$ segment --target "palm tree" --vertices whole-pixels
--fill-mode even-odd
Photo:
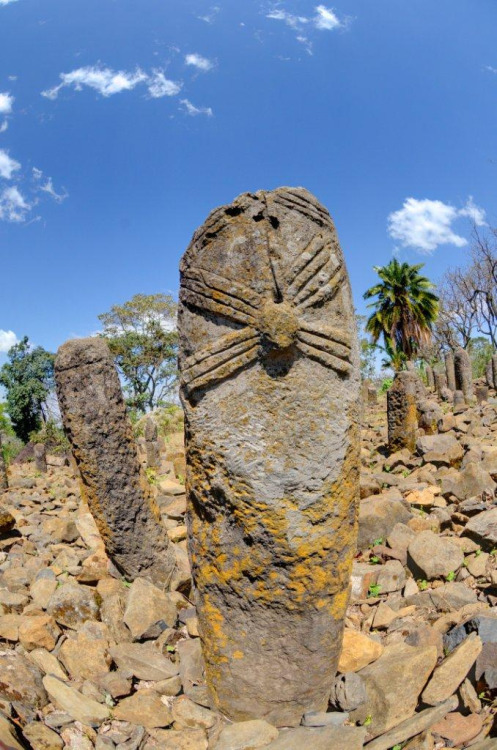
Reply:
[[[373,267],[382,281],[364,292],[364,299],[377,298],[368,306],[375,309],[367,320],[366,330],[370,333],[375,344],[383,335],[385,351],[389,354],[393,369],[401,369],[405,360],[411,360],[421,346],[428,344],[431,338],[432,326],[438,315],[439,298],[431,291],[435,286],[425,277],[418,273],[424,264],[412,265],[401,263],[395,258],[387,265]]]

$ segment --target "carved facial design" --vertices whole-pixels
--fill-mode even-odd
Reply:
[[[321,234],[317,235],[300,254],[284,278],[279,279],[270,252],[269,259],[275,284],[274,294],[268,297],[244,286],[237,281],[202,268],[188,269],[183,275],[180,296],[182,302],[197,309],[218,315],[242,326],[239,330],[225,334],[185,359],[182,365],[182,385],[186,395],[190,396],[195,390],[205,388],[232,375],[242,368],[250,365],[270,350],[282,351],[294,347],[301,353],[344,377],[350,373],[351,340],[349,335],[333,327],[305,320],[305,311],[321,304],[334,296],[344,281],[344,271]]]

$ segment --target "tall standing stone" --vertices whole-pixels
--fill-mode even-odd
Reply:
[[[433,369],[428,363],[425,368],[426,377],[428,389],[432,390],[435,388],[435,384],[434,373]]]
[[[488,387],[493,389],[494,387],[493,367],[493,363],[492,359],[490,359],[486,366],[485,375],[485,377],[486,383]]]
[[[6,466],[3,454],[2,443],[2,437],[0,433],[0,493],[8,489],[8,479]]]
[[[36,470],[43,473],[47,473],[47,467],[46,446],[42,443],[37,443],[34,447],[34,454],[35,464]]]
[[[418,427],[417,406],[417,374],[411,371],[401,371],[396,374],[393,383],[387,393],[388,450],[390,454],[406,448],[414,452],[416,444]]]
[[[117,373],[106,341],[96,338],[70,340],[59,348],[55,364],[57,392],[64,425],[80,475],[82,494],[87,502],[101,534],[108,554],[127,578],[146,577],[159,586],[167,586],[176,562],[147,481],[142,472]]]
[[[351,293],[343,256],[329,213],[305,189],[281,188],[274,191],[240,195],[231,205],[216,209],[196,233],[182,260],[179,314],[181,394],[185,410],[189,545],[208,683],[215,706],[232,719],[265,718],[278,725],[298,725],[304,710],[325,710],[340,651],[352,562],[356,547],[359,465],[360,381],[358,347]]]
[[[445,366],[447,381],[447,386],[450,390],[454,392],[457,388],[455,372],[455,363],[454,354],[451,350],[445,354]]]
[[[497,390],[497,353],[493,355],[492,360],[492,365],[493,385],[494,389]]]
[[[442,398],[442,394],[443,390],[447,388],[447,377],[445,373],[439,372],[434,372],[435,385],[435,389],[438,395]]]
[[[463,392],[466,402],[469,403],[473,397],[472,364],[468,352],[460,346],[454,353],[454,360],[455,378],[456,390],[460,390]]]
[[[158,469],[160,464],[160,455],[158,437],[158,429],[154,420],[150,417],[148,417],[145,422],[144,432],[146,453],[147,467],[151,469]]]

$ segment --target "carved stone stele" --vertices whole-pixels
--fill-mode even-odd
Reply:
[[[8,479],[6,465],[4,459],[2,445],[2,437],[0,433],[0,493],[8,489]]]
[[[305,189],[281,188],[274,191],[240,195],[231,205],[216,209],[196,233],[182,260],[179,314],[181,391],[185,412],[189,546],[208,681],[214,705],[233,720],[264,717],[278,725],[298,725],[304,710],[325,710],[340,651],[352,561],[356,549],[359,464],[360,381],[358,347],[350,285],[334,226],[328,212]]]
[[[138,576],[147,578],[161,588],[167,585],[173,573],[175,558],[148,483],[141,468],[130,422],[128,418],[119,380],[108,346],[103,339],[89,338],[68,341],[58,349],[55,365],[57,392],[64,426],[79,473],[81,490],[99,529],[109,556],[124,575],[131,580]]]
[[[473,389],[472,366],[468,352],[464,348],[459,347],[454,354],[455,383],[456,389],[463,392],[466,403],[469,403],[472,399],[474,395]]]
[[[447,386],[453,393],[456,389],[455,368],[454,355],[453,351],[448,351],[445,355],[445,366],[447,382]]]
[[[418,427],[417,392],[419,382],[416,373],[411,371],[401,371],[396,373],[393,383],[387,393],[388,450],[390,454],[406,448],[414,453],[416,444]]]

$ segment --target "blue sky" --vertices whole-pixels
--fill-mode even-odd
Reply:
[[[238,193],[283,185],[306,186],[327,206],[335,220],[348,265],[358,310],[363,311],[362,292],[375,281],[372,266],[388,262],[394,252],[409,262],[426,262],[426,273],[436,281],[448,266],[462,263],[468,257],[470,220],[497,224],[496,186],[497,180],[497,5],[494,0],[352,0],[335,2],[244,0],[0,0],[0,364],[7,345],[23,335],[53,351],[67,338],[88,334],[98,329],[97,315],[137,293],[178,292],[178,262],[194,231],[213,207],[231,201]]]

